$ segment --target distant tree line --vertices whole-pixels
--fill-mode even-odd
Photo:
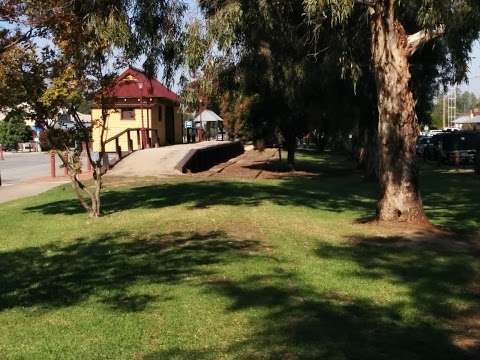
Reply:
[[[457,89],[456,100],[456,106],[457,116],[468,115],[470,114],[471,110],[477,107],[480,107],[480,97],[477,97],[473,92],[467,91],[462,91],[459,89]],[[448,113],[446,109],[447,105],[446,100],[448,97],[448,93],[442,90],[438,95],[434,101],[431,113],[431,124],[433,128],[440,129],[443,127],[444,116],[446,117]]]

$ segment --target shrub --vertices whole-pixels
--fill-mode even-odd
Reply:
[[[33,136],[31,128],[25,124],[24,116],[22,114],[14,112],[16,113],[9,113],[4,121],[0,122],[0,142],[6,150],[11,150],[16,149],[18,143],[27,142],[32,140]]]

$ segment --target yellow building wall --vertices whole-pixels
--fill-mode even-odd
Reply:
[[[111,109],[109,113],[103,136],[104,141],[112,137],[129,128],[142,128],[142,109],[135,109],[135,119],[131,120],[121,120],[121,111]],[[102,113],[101,109],[92,109],[92,127],[93,149],[96,153],[100,151],[101,143],[100,138],[102,130]],[[123,151],[128,151],[128,140],[127,133],[119,138],[119,144]],[[133,142],[133,150],[139,150],[139,139],[136,132],[131,132],[130,135]],[[143,109],[144,123],[145,127],[147,127],[147,119],[152,119],[151,109]],[[116,152],[115,141],[106,144],[105,150],[108,152]]]
[[[135,119],[131,120],[121,120],[121,111],[112,109],[109,113],[103,137],[104,141],[112,137],[129,128],[142,128],[142,109],[135,109]],[[158,130],[159,142],[160,147],[166,145],[165,120],[165,112],[166,106],[162,104],[149,108],[143,109],[144,125]],[[93,108],[91,112],[92,118],[92,127],[93,151],[100,152],[100,138],[102,129],[101,110]],[[174,114],[175,143],[183,143],[183,130],[182,117],[179,111],[179,107],[174,107]],[[131,132],[130,136],[133,142],[133,150],[140,150],[139,139],[136,132]],[[128,142],[126,133],[119,138],[119,144],[123,151],[128,151]],[[115,140],[106,145],[106,152],[116,152]],[[152,140],[152,146],[154,146],[156,140],[155,135],[151,134]]]
[[[159,119],[159,125],[158,130],[160,141],[160,145],[162,146],[166,145],[165,120],[165,105],[161,104],[158,109],[157,115]]]

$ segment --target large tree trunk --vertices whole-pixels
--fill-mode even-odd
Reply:
[[[364,148],[362,168],[364,173],[365,180],[370,181],[378,181],[378,151],[377,130],[369,128],[365,130],[364,137],[365,135],[364,144]]]
[[[408,222],[422,222],[426,221],[419,189],[418,178],[415,155],[415,147],[418,130],[415,109],[415,103],[410,86],[411,73],[409,67],[409,55],[406,48],[407,44],[407,38],[403,27],[395,16],[395,0],[385,0],[377,3],[370,19],[372,35],[372,52],[378,96],[378,109],[379,113],[378,136],[379,175],[380,195],[377,213],[380,221]]]
[[[284,135],[285,139],[285,144],[287,152],[287,161],[289,169],[293,171],[295,168],[295,162],[296,142],[296,138],[293,134],[289,133],[288,133]]]

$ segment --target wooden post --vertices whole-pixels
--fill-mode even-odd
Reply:
[[[128,129],[127,134],[127,141],[128,151],[129,153],[133,151],[133,143],[131,137],[130,131]]]
[[[51,177],[54,178],[56,177],[56,164],[55,153],[56,152],[52,151],[50,153],[50,167]]]
[[[454,163],[455,168],[456,166],[457,172],[460,166],[460,155],[459,151],[454,151],[453,157],[454,157],[453,161]]]
[[[68,176],[68,152],[64,152],[65,162],[67,165],[64,164],[64,176]]]
[[[121,146],[119,144],[119,139],[118,136],[115,140],[116,150],[119,160],[123,159],[122,158]]]
[[[103,153],[103,157],[102,166],[105,172],[106,171],[110,169],[110,167],[109,158],[107,153]]]

